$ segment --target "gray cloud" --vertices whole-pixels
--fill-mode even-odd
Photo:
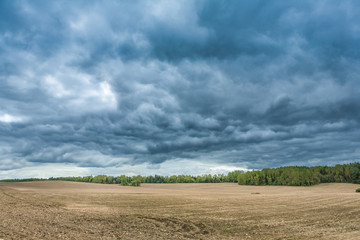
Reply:
[[[285,165],[311,165],[343,163],[359,160],[360,78],[359,55],[360,5],[355,1],[248,1],[243,2],[215,1],[176,2],[128,1],[80,1],[75,3],[39,1],[2,1],[0,8],[0,141],[0,177],[17,176],[15,171],[39,169],[38,177],[46,166],[63,166],[66,172],[71,165],[80,173],[99,173],[97,169],[125,171],[130,168],[133,173],[152,173],[156,169],[162,173],[174,173],[173,168],[183,162],[190,163],[204,171],[204,166],[222,169],[275,167]]]

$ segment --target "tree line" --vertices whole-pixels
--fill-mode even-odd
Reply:
[[[52,177],[46,180],[56,180],[67,181],[86,182],[107,184],[119,184],[125,186],[131,185],[132,186],[138,186],[142,183],[213,183],[234,182],[238,182],[238,175],[244,171],[235,170],[237,171],[230,172],[226,175],[222,174],[208,174],[199,176],[183,175],[161,176],[162,175],[147,176],[143,176],[139,175],[135,176],[128,176],[122,175],[117,177],[104,175],[91,176],[77,177]]]
[[[243,185],[277,185],[300,186],[308,186],[323,183],[330,183],[334,182],[345,183],[360,183],[360,163],[351,163],[349,164],[337,165],[333,167],[323,166],[310,167],[298,166],[294,166],[274,168],[267,168],[256,171],[250,171],[239,174],[238,179],[238,184]]]
[[[115,177],[106,175],[70,177],[61,177],[39,178],[15,179],[10,179],[0,180],[0,181],[5,182],[16,182],[39,181],[64,181],[87,182],[91,183],[112,184],[119,184],[125,186],[140,186],[141,183],[213,183],[234,182],[238,182],[238,175],[244,171],[237,171],[230,172],[226,175],[222,174],[214,174],[216,175],[208,174],[199,176],[183,175],[162,176],[158,175],[150,176],[127,176],[123,175]]]
[[[55,180],[109,184],[119,184],[125,186],[140,186],[141,183],[213,183],[236,182],[241,185],[277,185],[300,186],[308,186],[323,183],[339,182],[344,183],[360,183],[360,163],[351,163],[349,164],[337,165],[333,167],[323,166],[310,167],[298,166],[293,166],[274,168],[267,168],[260,170],[255,170],[246,172],[238,170],[230,172],[227,175],[223,174],[207,174],[198,176],[184,175],[160,176],[161,175],[147,176],[128,176],[122,175],[117,177],[104,175],[76,177],[51,177],[46,179],[42,178],[10,179],[0,180],[3,182],[15,182],[38,181],[57,181]]]

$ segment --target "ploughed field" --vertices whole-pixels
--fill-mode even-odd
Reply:
[[[168,239],[360,239],[360,193],[354,193],[360,185],[335,183],[306,187],[268,186],[241,186],[234,183],[202,184],[143,184],[139,187],[55,181],[46,182],[0,183],[0,239]]]

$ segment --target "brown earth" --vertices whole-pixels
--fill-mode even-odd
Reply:
[[[229,183],[211,184],[144,184],[140,187],[128,187],[113,185],[52,181],[49,182],[0,183],[0,239],[163,239],[360,239],[360,193],[354,193],[360,185],[348,184],[325,184],[309,187],[260,186],[241,186]]]

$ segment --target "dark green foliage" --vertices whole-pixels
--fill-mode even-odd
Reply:
[[[108,179],[106,175],[100,175],[93,177],[93,178],[91,182],[94,183],[103,183],[103,184],[107,183],[111,183],[112,182],[108,182]]]
[[[243,171],[235,171],[228,173],[228,175],[221,174],[217,174],[213,175],[209,174],[198,176],[182,175],[162,176],[158,176],[160,175],[142,177],[142,182],[147,183],[212,183],[233,182],[237,182],[237,178],[240,173],[243,173]]]
[[[0,180],[4,182],[16,182],[35,181],[56,180],[67,181],[86,182],[106,184],[119,184],[125,186],[140,186],[141,183],[211,183],[232,182],[236,182],[239,174],[243,173],[243,171],[234,171],[227,174],[229,175],[219,174],[212,175],[210,174],[198,176],[182,175],[162,176],[158,175],[152,176],[147,176],[143,177],[139,175],[131,177],[123,175],[116,177],[104,175],[93,176],[75,177],[52,177],[48,179],[39,179],[35,178],[25,179],[18,179]]]
[[[355,190],[357,191],[355,192],[360,192],[360,188],[359,188]]]
[[[230,172],[226,175],[222,174],[214,174],[216,175],[207,174],[199,176],[182,175],[162,176],[158,175],[141,177],[140,175],[131,177],[123,175],[116,177],[104,175],[77,177],[52,177],[48,179],[31,178],[27,179],[16,179],[0,180],[3,182],[17,182],[34,181],[57,180],[67,181],[86,182],[106,184],[120,184],[124,186],[140,186],[141,183],[209,183],[236,182],[242,185],[278,185],[301,186],[308,186],[321,183],[337,182],[352,183],[360,183],[360,163],[350,163],[352,164],[338,165],[331,167],[326,166],[308,167],[300,167],[296,166],[290,167],[283,167],[270,169],[268,168],[258,171],[251,171],[247,172],[241,171],[236,171]]]
[[[227,176],[227,180],[230,182],[236,182],[238,181],[238,177],[241,173],[245,173],[242,171],[236,170],[238,171],[229,172]]]
[[[136,178],[132,180],[130,184],[132,186],[140,186],[141,182],[142,181],[138,178]]]
[[[322,166],[310,167],[300,167],[296,166],[290,167],[284,167],[269,169],[265,169],[258,171],[254,171],[238,174],[238,183],[242,185],[278,185],[301,186],[306,186],[313,185],[321,183],[338,182],[351,183],[360,183],[360,163],[350,163],[352,164],[337,165],[333,167]]]
[[[123,176],[120,176],[120,184],[123,186],[127,186],[128,184],[128,180],[126,176],[125,175],[121,175]]]

